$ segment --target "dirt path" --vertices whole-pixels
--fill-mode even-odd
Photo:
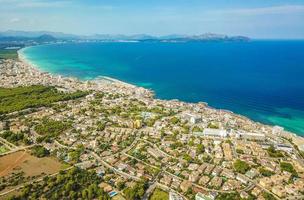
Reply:
[[[7,174],[17,166],[21,164],[25,159],[23,158],[26,158],[26,153],[27,155],[26,151],[23,151],[23,152],[19,157],[15,159],[16,160],[12,162],[14,163],[9,164],[5,169],[0,172],[0,177],[3,176],[7,175]]]

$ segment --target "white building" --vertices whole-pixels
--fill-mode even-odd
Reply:
[[[169,200],[183,200],[183,198],[179,195],[175,193],[171,192],[169,194]]]
[[[190,123],[195,124],[201,122],[202,120],[201,116],[189,113],[187,113],[186,112],[185,117]]]
[[[236,138],[241,139],[256,140],[262,140],[262,141],[266,139],[266,138],[265,134],[261,133],[257,133],[245,132],[239,132],[237,133],[236,134]]]
[[[213,129],[207,128],[202,131],[204,132],[194,132],[195,135],[202,136],[217,137],[227,137],[228,135],[227,131],[222,129]]]
[[[288,153],[292,153],[293,151],[293,147],[287,144],[277,144],[276,147],[277,151],[278,150],[284,151]]]
[[[195,195],[195,200],[214,200],[215,198],[211,195],[206,195],[199,192]]]
[[[279,126],[274,126],[272,129],[272,134],[276,135],[280,135],[284,130],[284,128]]]

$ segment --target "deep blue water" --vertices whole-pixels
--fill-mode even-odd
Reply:
[[[32,62],[37,65],[43,70],[53,73],[77,77],[81,79],[90,79],[102,75],[115,78],[154,90],[158,98],[167,99],[178,99],[189,102],[203,101],[214,107],[225,109],[247,116],[252,119],[263,123],[280,125],[291,131],[304,136],[304,41],[252,41],[248,42],[211,42],[189,43],[93,43],[61,44],[30,47],[23,50],[23,54]]]

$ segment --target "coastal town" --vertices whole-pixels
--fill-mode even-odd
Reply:
[[[52,87],[60,94],[73,94],[81,90],[81,95],[52,102],[48,105],[29,107],[22,109],[0,112],[0,139],[0,199],[7,199],[11,194],[18,195],[30,183],[38,183],[48,176],[54,176],[61,172],[43,173],[24,178],[16,184],[8,184],[16,174],[22,151],[28,153],[40,147],[39,157],[52,157],[65,165],[64,170],[69,170],[73,167],[96,172],[100,182],[99,187],[114,199],[155,199],[156,193],[164,194],[169,200],[255,199],[304,199],[304,138],[286,131],[281,127],[261,124],[229,111],[212,108],[205,103],[187,103],[176,100],[166,100],[156,99],[152,91],[107,77],[100,77],[94,80],[82,81],[75,78],[64,77],[43,72],[33,67],[21,58],[17,60],[0,60],[0,88],[25,88],[35,86]],[[142,182],[146,182],[143,191],[135,197],[129,194]],[[4,164],[7,157],[17,154],[19,159]],[[17,135],[22,135],[22,139],[18,139]],[[0,101],[0,106],[6,104]]]

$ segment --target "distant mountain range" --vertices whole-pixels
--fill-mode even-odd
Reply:
[[[173,42],[205,41],[246,41],[251,40],[247,37],[243,36],[229,36],[220,34],[208,33],[203,34],[199,35],[177,35],[177,34],[162,36],[155,36],[143,34],[129,35],[115,34],[117,35],[103,34],[98,34],[86,36],[87,35],[80,35],[68,34],[59,32],[37,31],[21,31],[7,30],[9,31],[0,32],[0,42],[23,42],[44,43],[60,41],[73,41],[71,40],[82,41],[87,40],[92,41],[96,40],[101,41],[143,41],[141,42],[150,41]]]

